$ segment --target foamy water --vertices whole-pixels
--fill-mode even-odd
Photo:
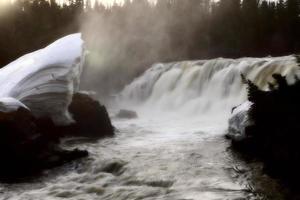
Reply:
[[[91,156],[88,160],[84,160],[78,164],[72,164],[50,172],[45,177],[31,183],[2,186],[2,199],[58,199],[62,198],[81,199],[185,199],[235,199],[239,197],[254,197],[253,193],[247,192],[247,183],[242,183],[240,179],[234,176],[236,166],[242,167],[241,163],[236,162],[227,150],[228,144],[221,135],[223,131],[207,125],[204,129],[196,128],[196,123],[189,129],[185,128],[186,123],[175,119],[171,122],[165,118],[166,121],[142,118],[144,119],[126,120],[115,119],[114,124],[119,130],[116,137],[103,140],[95,143],[73,144],[69,142],[66,146],[87,148],[91,152]]]

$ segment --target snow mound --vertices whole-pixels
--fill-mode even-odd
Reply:
[[[77,33],[61,38],[45,48],[23,56],[15,61],[0,69],[0,100],[3,100],[2,105],[26,105],[36,117],[49,117],[58,125],[66,125],[74,122],[68,111],[68,107],[71,102],[73,94],[78,91],[79,87],[80,77],[84,60],[84,53],[83,42],[81,38],[81,34]],[[2,98],[8,98],[9,100]]]
[[[250,125],[252,124],[251,120],[249,120],[248,112],[252,104],[250,101],[247,101],[242,104],[238,106],[235,108],[234,109],[231,116],[229,120],[229,130],[228,128],[229,135],[236,137],[245,137],[245,128]]]
[[[9,97],[2,97],[4,98],[0,98],[0,112],[6,112],[4,113],[13,112],[17,110],[21,107],[22,107],[29,110],[29,108],[28,108],[22,103],[16,99]]]

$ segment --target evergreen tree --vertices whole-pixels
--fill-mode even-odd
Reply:
[[[95,55],[103,54],[107,59],[107,65],[140,66],[159,61],[166,61],[188,59],[197,59],[222,56],[229,57],[279,55],[300,52],[300,7],[299,0],[280,0],[276,2],[252,0],[222,0],[218,1],[202,0],[158,0],[156,5],[151,5],[145,0],[126,0],[123,6],[116,4],[111,7],[106,7],[99,2],[92,5],[91,0],[68,0],[68,4],[58,5],[55,0],[19,0],[8,6],[10,11],[0,15],[0,67],[24,54],[43,47],[54,40],[69,33],[80,31],[80,22],[87,22],[82,30],[88,47],[95,50]],[[99,50],[95,47],[105,45],[105,49]],[[93,37],[86,36],[92,33]]]

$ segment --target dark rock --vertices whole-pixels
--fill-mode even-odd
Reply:
[[[129,110],[121,109],[117,115],[115,115],[119,118],[125,118],[129,119],[136,118],[138,117],[137,113],[134,111]]]
[[[105,107],[98,102],[87,95],[83,94],[74,94],[69,110],[73,117],[76,123],[66,126],[56,126],[50,118],[35,118],[30,111],[25,108],[21,107],[17,110],[10,113],[0,112],[0,156],[1,160],[0,171],[0,180],[5,181],[16,181],[21,178],[37,174],[45,169],[52,168],[77,159],[88,156],[88,152],[84,150],[64,150],[59,145],[61,137],[76,136],[92,138],[97,138],[114,135],[114,130]]]
[[[69,106],[69,110],[73,117],[76,123],[67,128],[69,129],[68,134],[74,136],[95,137],[100,138],[98,137],[114,136],[114,127],[113,127],[106,108],[97,101],[91,98],[89,95],[85,94],[78,93],[73,95],[73,99],[71,105]]]
[[[300,108],[300,82],[296,77],[296,82],[290,86],[284,77],[274,73],[273,78],[276,80],[277,84],[271,86],[270,91],[262,91],[255,85],[251,81],[247,81],[248,87],[248,99],[253,103],[248,112],[249,119],[253,122],[245,127],[245,137],[241,140],[232,139],[232,144],[233,148],[238,150],[246,155],[250,155],[254,158],[263,161],[265,171],[274,177],[279,178],[284,184],[293,188],[299,189],[299,185],[298,183],[300,176],[300,151],[299,147],[300,141],[300,128],[299,124]]]
[[[105,107],[88,95],[80,93],[75,93],[73,97],[72,101],[69,107],[69,111],[71,114],[75,122],[72,124],[65,126],[56,126],[53,121],[49,118],[45,118],[37,119],[38,128],[43,134],[54,140],[58,138],[71,136],[74,137],[85,137],[94,139],[106,137],[114,135],[114,127],[113,127],[107,111]]]
[[[115,175],[119,175],[123,173],[124,169],[123,166],[124,168],[125,163],[121,161],[116,161],[108,163],[101,168],[100,171],[114,174]]]
[[[73,150],[62,150],[57,144],[57,139],[53,137],[49,138],[48,135],[44,135],[40,132],[36,122],[38,120],[26,109],[21,107],[17,110],[9,113],[0,112],[0,156],[2,160],[0,167],[0,180],[5,181],[15,181],[20,178],[35,174],[41,171],[41,170],[58,166],[66,162],[74,160],[88,155],[87,151],[82,151],[77,149]]]

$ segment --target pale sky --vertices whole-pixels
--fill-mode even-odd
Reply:
[[[113,5],[115,1],[118,4],[120,4],[124,2],[124,0],[91,0],[92,5],[94,5],[95,2],[98,1],[103,3],[104,5],[109,6]],[[8,2],[19,1],[17,0],[0,0],[0,8],[3,8],[0,10],[5,10],[5,4],[10,3]],[[57,2],[62,4],[63,2],[67,2],[67,0],[56,0]],[[151,2],[156,2],[156,0],[148,0]],[[85,1],[87,0],[83,0]]]
[[[124,0],[91,0],[92,5],[94,5],[95,2],[98,1],[103,3],[104,5],[109,6],[114,4],[115,1],[117,4],[120,4],[124,2]],[[58,2],[62,3],[67,0],[57,0]],[[148,0],[151,2],[156,2],[156,0]],[[87,0],[83,0],[85,1]]]
[[[114,2],[121,3],[124,1],[122,0],[98,0],[98,1],[103,3],[104,4],[108,6],[113,4]],[[4,4],[9,2],[14,0],[0,0],[0,5],[4,5]],[[62,3],[66,0],[57,0],[57,2]],[[91,0],[92,4],[94,4],[96,0]]]
[[[98,0],[100,2],[101,2],[106,5],[108,6],[113,4],[114,2],[121,3],[124,1],[122,0]],[[57,0],[58,2],[62,3],[66,0]],[[91,0],[92,6],[94,4],[96,0]]]

